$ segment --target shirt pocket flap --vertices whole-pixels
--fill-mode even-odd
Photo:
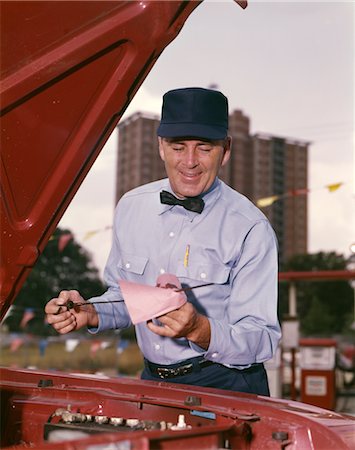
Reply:
[[[201,282],[221,284],[227,283],[229,276],[230,272],[230,268],[226,266],[217,264],[189,264],[189,266],[185,268],[180,268],[179,273],[176,275],[180,278],[187,278],[197,280],[201,283]]]
[[[137,274],[142,275],[148,262],[148,258],[127,253],[122,253],[121,258],[118,264],[118,265],[122,270],[133,273]]]

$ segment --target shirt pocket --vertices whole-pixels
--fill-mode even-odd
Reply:
[[[228,281],[230,273],[231,268],[222,264],[200,263],[196,264],[191,264],[187,267],[179,268],[177,275],[179,279],[185,279],[188,284],[191,284],[186,280],[190,279],[195,281],[200,283],[199,284],[207,283],[222,284],[226,284]]]
[[[124,252],[122,252],[121,257],[118,263],[118,267],[122,270],[129,273],[140,275],[142,275],[144,272],[148,262],[148,258],[146,257],[136,255]]]

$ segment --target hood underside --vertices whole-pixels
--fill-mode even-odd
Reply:
[[[69,204],[125,110],[162,51],[177,35],[188,17],[202,1],[8,1],[0,0],[1,15],[1,89],[0,93],[1,101],[1,199],[0,222],[1,226],[0,321],[5,314],[48,241]],[[236,1],[244,9],[247,1]]]

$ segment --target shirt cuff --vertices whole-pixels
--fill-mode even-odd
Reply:
[[[100,299],[101,304],[95,304],[94,307],[98,315],[98,327],[88,327],[88,331],[92,334],[96,334],[103,331],[111,329],[121,329],[129,327],[131,325],[131,321],[126,307],[124,302],[116,303],[110,302],[111,298],[106,298],[106,300],[104,296],[100,297],[92,298],[88,302],[93,302]],[[118,299],[116,297],[114,300]],[[103,301],[107,300],[107,302]]]
[[[194,343],[190,341],[189,342],[190,348],[201,355],[201,356],[205,356],[206,352],[206,350]]]
[[[240,355],[240,364],[231,364],[231,362],[235,362],[235,357],[236,351],[235,342],[232,340],[230,335],[231,331],[229,325],[219,321],[210,318],[211,330],[211,338],[209,347],[205,354],[205,358],[216,363],[218,363],[230,368],[245,369],[251,366],[252,362],[250,362],[250,354],[246,355]],[[243,338],[241,335],[241,341]],[[248,359],[248,361],[244,360]]]

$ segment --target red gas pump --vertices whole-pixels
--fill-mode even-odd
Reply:
[[[312,338],[304,338],[300,340],[300,356],[301,378],[301,401],[310,404],[324,408],[334,410],[336,403],[336,377],[335,373],[336,361],[336,340],[332,339]]]

